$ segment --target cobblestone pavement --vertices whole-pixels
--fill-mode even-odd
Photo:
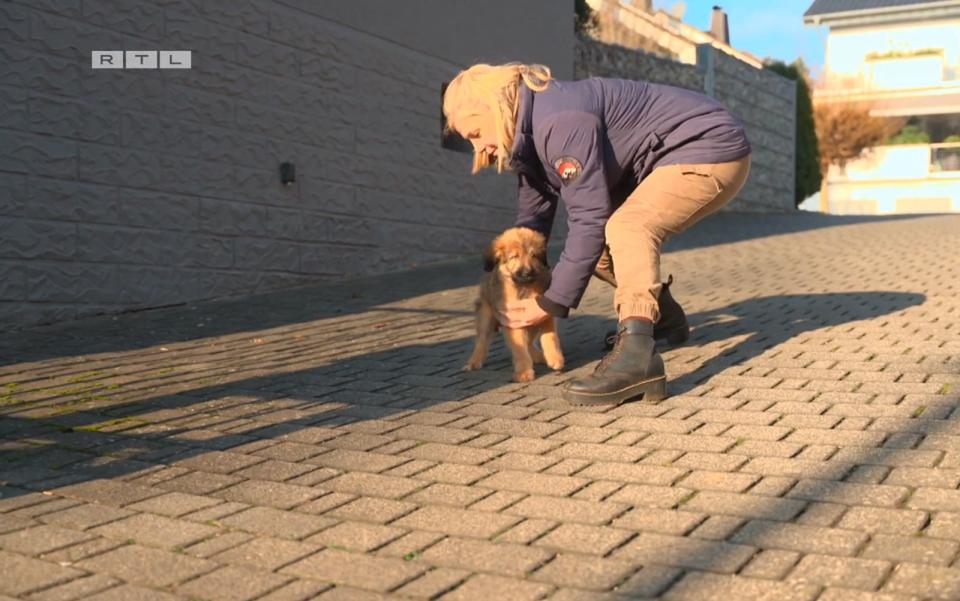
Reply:
[[[0,353],[0,597],[38,600],[265,599],[448,599],[594,601],[660,597],[668,599],[883,600],[960,599],[960,216],[851,220],[804,215],[766,217],[726,215],[697,226],[664,257],[664,272],[676,275],[675,293],[691,315],[695,333],[687,346],[666,351],[670,399],[597,410],[566,407],[555,385],[593,367],[612,319],[610,290],[595,280],[582,307],[560,330],[571,368],[524,385],[511,383],[509,362],[500,342],[486,370],[459,372],[470,348],[476,262],[244,299],[98,318],[5,334]]]

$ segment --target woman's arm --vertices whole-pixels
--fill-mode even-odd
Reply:
[[[557,206],[557,196],[545,185],[541,182],[532,181],[527,175],[520,173],[518,177],[518,213],[515,223],[515,227],[526,227],[541,232],[549,241]]]
[[[606,136],[602,123],[594,114],[577,111],[568,111],[553,115],[544,125],[544,149],[548,165],[553,167],[561,180],[560,195],[567,209],[569,230],[564,249],[553,271],[550,287],[539,299],[539,305],[544,311],[559,317],[565,317],[571,308],[577,307],[588,284],[602,251],[605,239],[604,229],[611,210],[604,163],[604,141]]]

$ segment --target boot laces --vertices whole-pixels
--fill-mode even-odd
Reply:
[[[612,350],[606,355],[602,359],[596,368],[594,373],[601,373],[605,371],[609,364],[616,360],[622,352],[623,344],[621,344],[621,332],[618,328],[618,332],[613,336],[614,340],[614,345]]]

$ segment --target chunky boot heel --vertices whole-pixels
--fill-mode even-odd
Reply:
[[[614,405],[638,398],[658,402],[666,397],[666,376],[662,357],[656,352],[652,322],[638,320],[629,320],[620,324],[613,350],[603,358],[590,376],[570,381],[562,390],[563,399],[574,405]]]

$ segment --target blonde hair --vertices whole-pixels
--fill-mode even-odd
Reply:
[[[443,112],[449,128],[456,129],[458,121],[464,117],[491,112],[494,119],[497,144],[496,165],[499,174],[509,165],[511,150],[513,146],[519,100],[519,83],[521,79],[532,91],[544,91],[552,78],[550,69],[544,65],[515,63],[500,65],[477,64],[459,73],[449,84],[443,97]],[[494,159],[484,148],[474,153],[472,173],[494,165]]]

